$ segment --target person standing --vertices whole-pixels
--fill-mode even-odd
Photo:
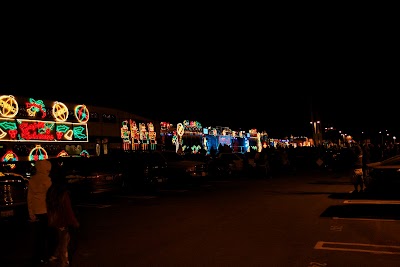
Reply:
[[[49,261],[52,263],[56,263],[59,267],[69,266],[70,257],[69,252],[69,246],[71,238],[71,228],[79,228],[79,223],[76,217],[73,209],[69,191],[68,190],[66,180],[61,167],[52,174],[52,184],[47,193],[46,204],[47,202],[48,222],[49,227],[55,230],[56,234],[56,243],[54,252]]]
[[[354,193],[363,192],[364,188],[363,166],[363,152],[361,147],[358,143],[354,143],[352,146],[353,154],[354,152],[353,174],[353,179]]]
[[[35,162],[35,171],[29,180],[27,196],[27,203],[29,218],[33,225],[34,230],[33,265],[45,264],[49,256],[49,246],[48,241],[49,239],[48,222],[46,200],[46,194],[52,183],[50,178],[51,162],[47,160],[39,160]]]

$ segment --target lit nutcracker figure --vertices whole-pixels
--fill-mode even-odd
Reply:
[[[132,143],[132,149],[135,150],[139,150],[140,141],[140,137],[139,130],[135,121],[131,120],[130,121],[130,127]]]
[[[148,142],[149,144],[148,137],[148,132],[146,130],[146,124],[144,123],[139,123],[140,135],[140,141],[142,146],[142,150],[148,150]]]
[[[148,130],[148,134],[150,143],[150,149],[152,150],[156,150],[157,143],[156,138],[156,132],[154,131],[154,127],[153,123],[149,122],[150,123],[147,123]]]
[[[121,136],[123,145],[123,149],[126,150],[130,150],[131,144],[130,136],[130,132],[128,126],[128,121],[126,120],[122,122],[121,132]]]
[[[176,152],[180,154],[183,152],[182,149],[183,142],[182,137],[184,133],[184,125],[182,123],[178,123],[177,126],[176,137],[175,142],[176,148]]]

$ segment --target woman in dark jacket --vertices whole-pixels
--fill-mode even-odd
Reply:
[[[50,261],[56,261],[60,264],[57,266],[68,266],[69,262],[68,249],[70,241],[70,227],[77,228],[80,226],[73,210],[69,191],[68,191],[65,177],[60,170],[51,174],[52,184],[48,190],[46,199],[48,219],[48,225],[54,229],[56,233],[56,242],[54,254],[50,259]]]

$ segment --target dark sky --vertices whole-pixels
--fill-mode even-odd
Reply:
[[[73,40],[63,36],[54,36],[55,40],[49,44],[40,43],[26,47],[24,43],[14,44],[7,40],[8,47],[3,49],[0,77],[0,94],[13,94],[109,106],[117,105],[129,111],[145,117],[177,123],[186,119],[199,121],[204,126],[225,126],[235,129],[255,128],[268,131],[269,136],[310,135],[311,109],[319,117],[324,126],[333,126],[347,132],[356,131],[376,131],[388,128],[392,131],[400,131],[397,92],[399,87],[398,74],[398,42],[394,35],[378,27],[360,28],[355,29],[355,25],[338,25],[333,22],[322,26],[301,23],[261,26],[244,23],[235,25],[222,23],[190,26],[169,28],[159,25],[151,30],[129,34],[112,30],[77,32]]]

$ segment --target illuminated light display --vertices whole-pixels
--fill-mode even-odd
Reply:
[[[130,132],[128,126],[128,122],[129,121],[126,120],[122,121],[122,126],[120,130],[121,132],[121,137],[123,145],[123,149],[126,150],[130,150],[131,144],[130,136]]]
[[[80,123],[84,123],[88,122],[89,118],[89,113],[88,108],[84,105],[77,105],[74,109],[74,113],[75,117]]]
[[[140,135],[139,130],[137,126],[136,122],[130,119],[130,130],[132,142],[132,149],[134,150],[138,150],[140,145]]]
[[[14,96],[10,95],[4,95],[0,96],[0,115],[7,118],[12,118],[16,116],[18,112],[19,108],[18,109],[18,104]]]
[[[48,159],[48,155],[46,150],[40,145],[36,145],[30,152],[28,157],[30,161],[34,161]]]
[[[70,155],[64,150],[62,150],[62,151],[58,153],[56,157],[66,157]]]
[[[156,133],[154,129],[154,126],[152,122],[148,122],[150,123],[147,123],[148,128],[148,132],[150,143],[150,149],[152,150],[156,150],[157,143],[156,138]]]
[[[71,155],[79,155],[82,151],[82,146],[80,145],[66,145],[65,149],[68,154]]]
[[[148,133],[146,129],[146,124],[144,123],[139,123],[140,135],[140,139],[142,147],[142,150],[148,150]]]
[[[57,101],[55,102],[54,103],[52,109],[52,114],[56,121],[61,122],[65,122],[68,118],[69,112],[67,106],[63,103]]]
[[[103,146],[103,151],[104,155],[107,155],[108,153],[108,138],[103,138],[102,142]]]
[[[30,97],[29,102],[25,103],[26,107],[26,110],[29,116],[33,117],[37,116],[37,113],[41,112],[42,116],[40,117],[45,118],[47,113],[46,112],[45,106],[43,100],[34,100],[32,97],[31,99]]]
[[[178,123],[177,126],[177,132],[178,136],[181,136],[179,137],[183,136],[185,129],[182,123]]]
[[[1,159],[2,162],[14,162],[19,160],[18,156],[11,150],[8,150]],[[17,166],[14,164],[9,164],[10,168],[13,169]]]
[[[90,155],[88,151],[86,150],[82,150],[82,153],[81,151],[80,156],[85,157],[90,157]]]
[[[199,152],[199,151],[202,147],[199,145],[195,146],[197,145],[193,145],[191,148],[193,154],[194,153],[195,154]]]
[[[1,141],[16,141],[39,142],[54,142],[59,141],[82,142],[88,142],[88,132],[86,124],[82,124],[66,122],[58,122],[34,120],[12,119],[0,119],[0,137]]]

